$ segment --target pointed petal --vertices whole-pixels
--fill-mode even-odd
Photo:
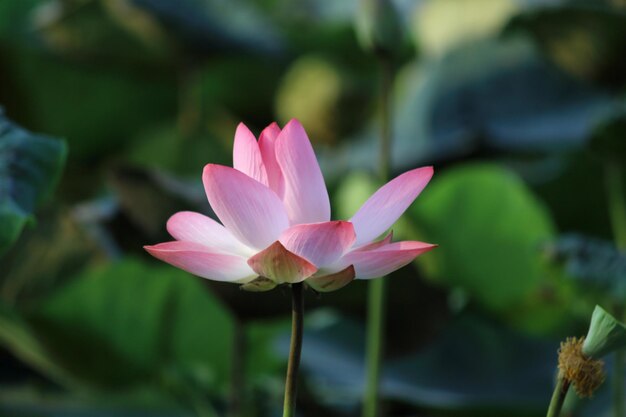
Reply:
[[[356,238],[354,229],[351,223],[344,221],[332,221],[322,223],[304,224],[293,226],[281,234],[279,241],[290,251],[306,259],[315,265],[318,269],[332,264],[342,256],[347,250],[351,248]]]
[[[350,220],[354,225],[357,236],[356,246],[366,244],[379,236],[392,226],[421,192],[430,180],[433,174],[433,167],[423,167],[402,174],[386,184],[370,197]]]
[[[382,240],[378,241],[359,247],[354,250],[371,250],[376,249],[389,244],[391,243],[393,236],[393,231],[390,231]]]
[[[268,178],[269,187],[282,199],[284,192],[284,181],[282,172],[276,158],[275,149],[276,140],[281,131],[276,123],[272,123],[262,131],[258,143],[266,170]]]
[[[293,283],[300,282],[314,274],[318,269],[305,259],[289,251],[278,241],[276,242],[264,250],[255,255],[248,260],[249,266],[259,275],[270,279],[278,284],[285,283]]]
[[[176,213],[170,217],[167,223],[167,229],[171,236],[180,241],[194,242],[208,247],[215,251],[223,252],[247,257],[252,255],[255,252],[240,242],[223,226],[209,217],[198,213],[186,211]]]
[[[155,257],[176,267],[201,277],[217,281],[232,282],[243,283],[252,280],[256,275],[248,265],[245,258],[239,256],[213,252],[209,248],[197,243],[189,242],[173,241],[150,246],[144,246],[145,250]]]
[[[233,148],[233,167],[259,182],[268,186],[268,178],[262,156],[256,139],[250,130],[241,122],[237,128]]]
[[[355,277],[355,268],[351,265],[346,268],[338,272],[322,276],[308,278],[306,282],[309,286],[318,292],[332,292],[344,287],[352,281]]]
[[[388,244],[372,250],[355,250],[345,255],[338,263],[338,269],[345,265],[354,265],[357,279],[367,279],[381,277],[386,275],[408,264],[418,256],[436,247],[437,245],[414,241],[402,241]]]
[[[267,187],[235,169],[219,165],[209,164],[204,168],[203,179],[205,189],[210,205],[226,228],[241,242],[251,247],[259,249],[265,248],[277,240],[279,235],[290,225],[284,206],[276,194]]]
[[[295,119],[289,122],[283,129],[277,139],[275,149],[277,161],[282,171],[285,183],[285,187],[283,200],[292,224],[324,222],[330,220],[330,206],[328,194],[320,168],[318,164],[311,144],[301,124]]]

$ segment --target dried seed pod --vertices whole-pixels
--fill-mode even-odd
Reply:
[[[570,337],[560,344],[558,359],[558,367],[561,375],[573,385],[576,392],[580,397],[591,397],[597,388],[601,385],[605,378],[604,368],[604,363],[602,360],[594,359],[583,354],[582,348],[585,338],[580,338]]]

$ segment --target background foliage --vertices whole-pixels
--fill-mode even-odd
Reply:
[[[148,257],[140,247],[167,239],[164,223],[175,210],[210,211],[200,183],[200,171],[207,162],[230,164],[234,127],[242,120],[257,133],[273,120],[301,119],[314,144],[331,191],[335,218],[349,218],[376,186],[378,69],[374,60],[360,49],[353,29],[356,1],[288,0],[4,0],[0,2],[0,172],[0,414],[16,416],[280,416],[289,298],[282,290],[250,295],[232,286],[201,280]],[[395,82],[393,171],[434,163],[436,177],[394,229],[395,237],[436,242],[441,247],[390,277],[386,361],[382,385],[387,416],[542,416],[549,400],[559,338],[584,334],[593,306],[624,307],[625,255],[615,247],[605,184],[606,166],[624,168],[624,115],[626,4],[619,0],[397,0],[407,37]],[[363,384],[363,329],[366,282],[357,282],[334,294],[308,295],[300,411],[303,416],[357,416]],[[569,404],[574,416],[608,416],[606,390],[589,402]]]

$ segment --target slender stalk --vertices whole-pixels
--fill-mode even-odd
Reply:
[[[609,211],[615,242],[620,249],[626,249],[626,200],[624,196],[624,187],[621,168],[619,162],[615,161],[607,161],[605,171]]]
[[[385,327],[386,285],[386,280],[381,278],[370,281],[368,291],[368,308],[366,342],[366,383],[364,395],[362,417],[376,417],[379,413],[379,393],[381,360],[383,352],[383,336]],[[381,131],[379,173],[381,179],[384,183],[389,178],[391,161],[392,122],[391,95],[394,73],[392,64],[387,57],[379,56],[381,66],[382,80],[380,96],[381,104]]]
[[[571,382],[564,378],[559,374],[557,381],[551,400],[546,417],[557,417],[559,416],[565,400]]]
[[[245,408],[243,403],[245,387],[245,379],[246,347],[246,336],[244,323],[240,319],[235,319],[234,324],[233,347],[233,357],[231,375],[231,380],[229,404],[229,417],[241,417]]]
[[[605,171],[609,212],[615,241],[618,248],[622,250],[626,249],[626,201],[624,197],[624,185],[622,179],[622,172],[619,162],[611,160],[606,162]],[[613,388],[613,417],[625,417],[624,396],[624,362],[626,353],[622,348],[616,352],[613,367],[612,390]],[[625,306],[622,304],[615,307],[618,312],[621,317]]]
[[[615,354],[614,372],[612,380],[613,400],[613,413],[614,417],[624,417],[624,365],[625,353],[623,349],[619,349]]]
[[[296,283],[291,285],[292,293],[292,320],[291,339],[288,366],[285,385],[285,392],[283,417],[295,417],[297,389],[297,381],[301,355],[303,332],[304,301],[303,298],[303,287],[302,283]]]

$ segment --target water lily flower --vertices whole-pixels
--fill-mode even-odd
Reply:
[[[260,291],[271,289],[279,284],[304,282],[317,291],[333,291],[356,279],[369,279],[384,276],[404,266],[436,245],[415,241],[391,242],[391,234],[379,240],[417,197],[432,177],[433,167],[423,167],[406,172],[386,184],[370,197],[349,221],[332,221],[328,192],[311,144],[301,124],[296,120],[292,120],[281,130],[275,122],[263,130],[258,140],[242,122],[236,130],[233,154],[233,167],[211,164],[206,165],[203,172],[203,183],[209,203],[222,224],[202,214],[191,212],[178,212],[167,221],[167,231],[177,240],[144,247],[150,254],[161,260],[198,276],[212,280],[243,284],[244,289]]]

